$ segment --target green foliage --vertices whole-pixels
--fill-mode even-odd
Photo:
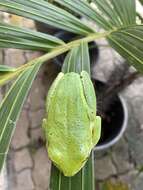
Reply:
[[[132,65],[138,70],[141,72],[143,72],[143,53],[142,55],[143,49],[143,25],[135,26],[137,25],[129,27],[124,28],[112,33],[112,34],[107,37],[108,40],[112,47],[121,55]]]
[[[14,72],[15,70],[16,69],[6,65],[0,65],[0,73],[10,72]]]
[[[18,118],[20,112],[25,99],[31,86],[34,79],[38,71],[41,64],[42,63],[37,62],[35,65],[30,68],[26,69],[17,79],[0,105],[0,170],[2,169],[4,161],[8,152],[10,141],[12,137],[16,124],[16,122]]]
[[[121,0],[94,0],[97,9],[92,8],[87,2],[80,0],[79,1],[75,0],[55,0],[55,2],[60,3],[58,4],[62,5],[76,13],[89,19],[93,21],[101,27],[107,30],[108,30],[121,27],[130,25],[135,24],[136,18],[136,10],[135,1],[133,0],[125,0],[127,1]]]
[[[80,172],[73,177],[67,177],[63,176],[63,174],[53,165],[52,164],[51,179],[50,186],[50,190],[88,190],[95,190],[95,186],[94,171],[94,158],[93,153],[92,153],[89,159],[84,167],[85,168],[82,168]]]
[[[88,48],[88,44],[84,42],[82,42],[79,47],[74,48],[68,53],[66,57],[63,65],[62,70],[63,73],[72,72],[76,72],[80,74],[82,70],[84,70],[88,72],[90,75],[90,61]]]
[[[0,0],[0,10],[6,12],[25,17],[34,20],[80,35],[79,39],[66,44],[62,41],[52,36],[27,29],[21,28],[4,23],[0,23],[0,48],[13,48],[33,50],[40,50],[48,52],[44,55],[20,67],[14,69],[0,65],[0,85],[2,85],[13,78],[18,77],[17,79],[0,105],[0,171],[7,153],[11,138],[25,98],[32,84],[34,78],[38,71],[41,64],[54,57],[67,51],[69,51],[64,63],[63,70],[66,72],[73,70],[77,72],[81,69],[85,69],[90,73],[88,49],[87,43],[104,37],[108,40],[110,45],[133,66],[139,71],[143,73],[143,25],[138,25],[136,22],[136,11],[135,0],[92,0],[94,8],[87,1],[79,0],[54,0],[55,5],[43,0]],[[52,190],[77,189],[88,190],[94,190],[93,181],[93,169],[91,169],[93,165],[93,159],[90,159],[89,164],[76,176],[72,178],[66,178],[58,171],[54,168],[51,176],[51,186]],[[72,11],[75,15],[79,15],[85,17],[93,22],[106,32],[95,32],[95,29],[82,21],[71,14]],[[59,4],[62,8],[57,7]],[[143,4],[142,0],[139,1]]]
[[[30,19],[36,20],[43,23],[51,25],[55,27],[59,28],[72,32],[79,34],[87,35],[89,33],[93,32],[93,30],[84,24],[78,19],[69,13],[43,0],[18,0],[12,0],[14,1],[8,0],[0,0],[0,10],[26,17]]]
[[[30,30],[24,28],[20,28],[16,26],[14,26],[0,22],[0,47],[5,48],[15,48],[33,50],[41,50],[46,51],[51,50],[51,49],[56,47],[56,46],[64,44],[63,42],[55,37],[42,33]]]

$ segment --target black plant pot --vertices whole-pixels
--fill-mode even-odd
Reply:
[[[127,127],[128,119],[128,112],[127,105],[125,100],[120,94],[116,94],[112,100],[110,99],[111,103],[110,101],[109,106],[105,113],[101,113],[105,116],[103,117],[102,118],[102,125],[101,136],[100,140],[94,149],[95,150],[104,150],[112,146],[117,142],[118,142],[123,135]],[[98,101],[102,101],[100,98],[100,94],[102,93],[102,89],[106,89],[104,88],[106,84],[100,81],[95,80],[93,81],[96,91],[97,97],[97,113],[99,108],[100,111],[100,107],[98,105],[101,106],[99,105],[103,102],[98,102]]]
[[[49,34],[54,35],[56,34],[54,33],[60,32],[58,31],[62,31],[61,30],[47,24],[42,23],[37,21],[35,21],[35,23],[37,31]]]
[[[89,45],[89,49],[90,61],[91,65],[97,64],[95,63],[97,62],[99,55],[99,50],[96,43],[94,42],[90,42]],[[54,35],[57,37],[61,39],[65,42],[70,42],[71,40],[78,39],[77,35],[75,34],[63,31],[61,31],[56,34]],[[61,67],[63,64],[65,57],[68,54],[66,53],[62,54],[61,55],[56,57],[55,59],[54,57],[54,62],[59,66]]]
[[[62,29],[57,28],[47,24],[37,21],[35,21],[35,24],[37,31],[52,35],[55,35],[60,32],[64,32],[64,30]],[[79,19],[82,17],[78,17]]]
[[[49,34],[54,35],[56,35],[54,34],[60,31],[65,31],[62,29],[60,29],[47,24],[37,21],[35,21],[35,23],[37,31]],[[67,11],[68,11],[72,14],[79,19],[81,19],[81,16],[79,15],[77,15],[71,11],[67,10],[65,8],[61,6],[61,7],[58,5],[59,8],[62,8],[66,10]],[[53,4],[56,4],[54,1]]]

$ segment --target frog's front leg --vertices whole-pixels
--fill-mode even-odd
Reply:
[[[100,116],[96,116],[96,118],[92,133],[92,134],[93,145],[95,146],[98,142],[100,138],[101,134],[101,117]]]

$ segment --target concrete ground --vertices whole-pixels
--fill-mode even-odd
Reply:
[[[51,62],[41,68],[40,72],[36,78],[28,97],[21,114],[11,145],[8,157],[7,164],[8,190],[48,190],[50,171],[50,166],[51,164],[48,158],[46,149],[41,140],[43,137],[41,126],[42,119],[45,114],[45,100],[48,89],[54,79],[59,71],[59,69]],[[122,93],[127,102],[129,113],[128,127],[123,137],[119,142],[106,152],[95,153],[95,172],[97,181],[99,185],[106,181],[110,181],[114,183],[121,182],[129,187],[130,190],[143,190],[143,175],[142,171],[143,165],[143,111],[143,78],[139,78]],[[104,81],[106,81],[114,68],[122,59],[111,49],[107,47],[107,42],[103,40],[98,42],[100,46],[100,55],[98,63],[93,69],[93,76]],[[10,49],[0,51],[0,64],[4,64],[16,67],[25,63],[29,60],[40,55],[40,52],[32,52]],[[5,14],[3,19],[9,20],[20,25],[34,29],[34,25],[31,21],[15,17],[9,18],[9,15]],[[6,90],[7,89],[2,89],[2,96]],[[4,187],[0,186],[0,190],[5,190]]]

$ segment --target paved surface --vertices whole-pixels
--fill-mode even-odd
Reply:
[[[50,63],[42,67],[33,85],[18,122],[14,137],[13,137],[7,163],[8,182],[9,182],[8,190],[48,190],[50,171],[50,164],[45,147],[41,144],[41,139],[44,139],[41,128],[41,122],[45,112],[45,98],[49,87],[58,72],[58,68],[51,63]],[[131,190],[142,190],[143,184],[143,176],[142,172],[143,160],[143,108],[143,79],[140,78],[124,91],[123,94],[127,102],[130,117],[128,123],[128,128],[123,138],[113,147],[107,151],[96,154],[96,161],[95,168],[96,178],[99,184],[102,184],[104,181],[109,180],[116,184],[118,181],[128,185]],[[97,78],[106,81],[115,65],[119,63],[120,59],[112,49],[106,47],[106,42],[100,40],[100,58],[97,66],[93,68],[93,75]],[[1,62],[11,66],[18,66],[39,55],[39,53],[26,52],[19,50],[8,49],[0,53]],[[11,21],[24,26],[28,26],[30,28],[34,28],[33,22],[22,20],[22,21],[14,17],[10,19]],[[7,20],[7,15],[4,16]],[[0,189],[4,190],[4,187]]]

